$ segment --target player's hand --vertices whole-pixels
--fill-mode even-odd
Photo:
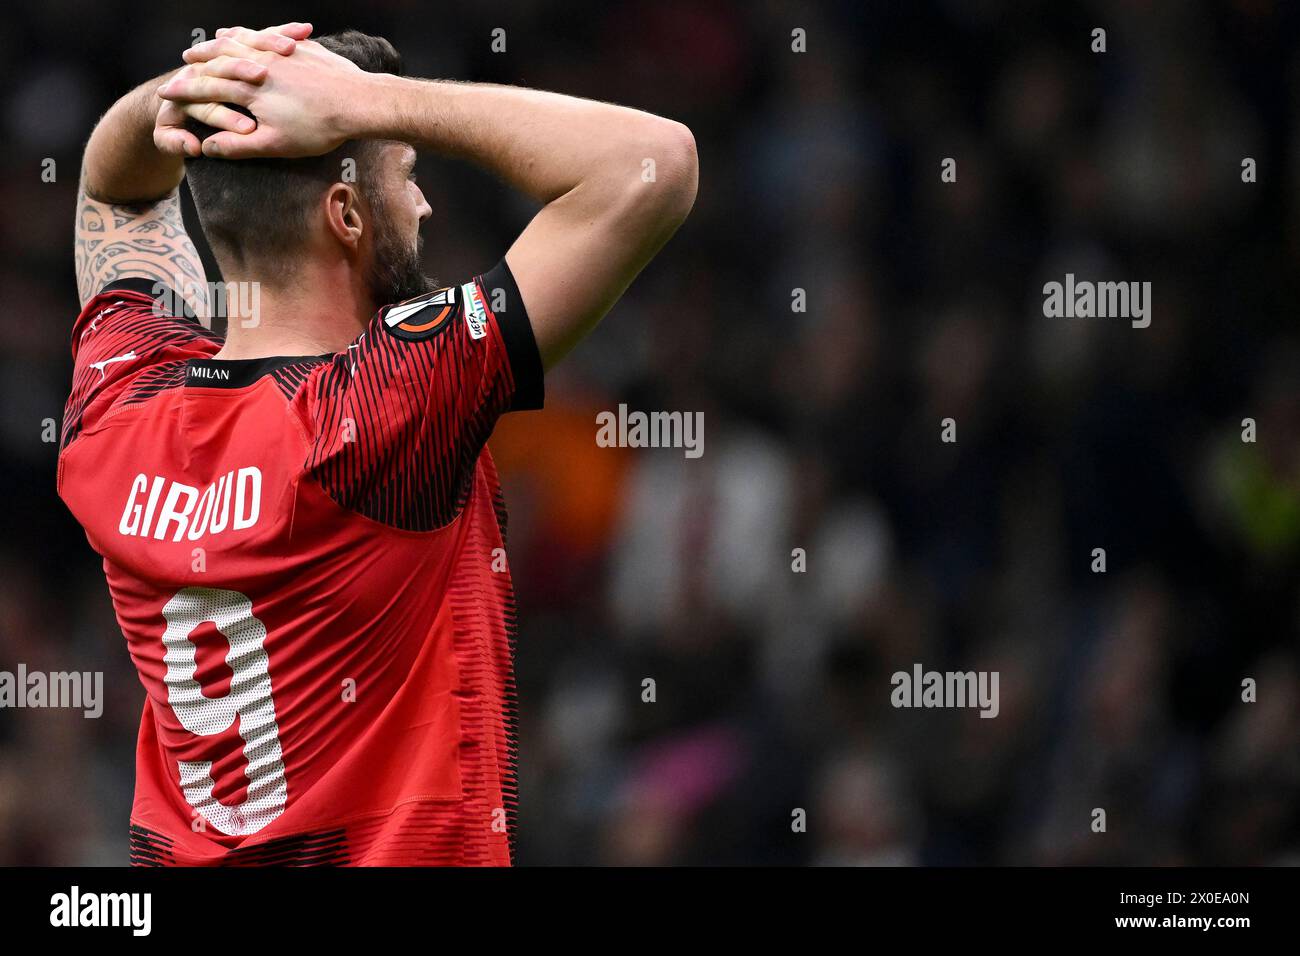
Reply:
[[[171,77],[158,91],[168,89],[171,98],[164,98],[155,121],[154,142],[159,151],[169,155],[196,156],[201,154],[201,140],[185,128],[186,119],[191,117],[219,130],[251,132],[257,127],[255,121],[223,104],[230,103],[244,105],[267,76],[267,66],[251,57],[257,52],[281,56],[292,55],[298,41],[308,38],[313,30],[311,23],[293,22],[256,31],[241,27],[223,28],[216,32],[215,39],[203,45],[223,52],[207,60],[186,66]]]
[[[223,36],[188,49],[183,57],[197,71],[183,78],[178,74],[158,92],[162,98],[178,105],[185,114],[201,118],[200,113],[209,111],[220,121],[230,118],[210,107],[221,104],[205,97],[231,95],[238,98],[223,100],[246,107],[256,118],[255,128],[231,119],[229,125],[218,123],[219,132],[207,137],[200,146],[204,155],[230,159],[257,157],[299,157],[325,154],[350,138],[346,118],[350,105],[364,97],[361,80],[367,75],[357,65],[312,41],[296,42],[291,55],[245,46],[239,37]],[[267,69],[260,81],[238,86],[222,86],[223,72],[234,68],[225,61],[231,58],[249,60]]]

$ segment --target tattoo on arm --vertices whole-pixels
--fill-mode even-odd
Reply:
[[[75,243],[75,267],[80,301],[83,306],[106,285],[116,280],[129,277],[144,277],[172,289],[185,298],[199,316],[209,316],[206,280],[200,258],[184,227],[178,189],[159,200],[135,204],[120,204],[98,200],[88,195],[83,186],[79,193]]]

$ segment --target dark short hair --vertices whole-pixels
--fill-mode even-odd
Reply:
[[[285,268],[306,237],[311,213],[323,191],[341,179],[343,159],[355,159],[358,186],[372,204],[377,193],[375,172],[379,155],[379,144],[372,141],[350,141],[322,156],[293,159],[251,159],[233,160],[205,157],[186,158],[186,175],[205,236],[217,257],[241,264],[256,261],[261,267],[279,270]],[[401,57],[388,40],[351,29],[314,39],[327,49],[348,59],[368,72],[401,74]],[[217,131],[192,119],[188,127],[201,139]],[[232,106],[238,110],[252,116],[244,107]]]

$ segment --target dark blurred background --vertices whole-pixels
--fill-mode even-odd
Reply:
[[[107,705],[99,721],[56,710],[0,710],[0,864],[123,864],[142,691],[128,659],[95,555],[54,492],[55,444],[42,442],[42,422],[60,419],[70,375],[68,333],[77,309],[71,242],[80,148],[97,116],[131,86],[174,65],[197,29],[311,19],[320,33],[351,26],[390,37],[415,75],[522,84],[637,106],[689,123],[698,141],[702,176],[694,214],[600,328],[548,382],[548,410],[504,420],[490,444],[505,475],[521,621],[521,864],[1244,864],[1300,862],[1300,341],[1295,314],[1300,215],[1300,5],[1281,2],[684,2],[274,3],[50,1],[7,10],[0,31],[0,303],[0,669],[104,670]],[[420,182],[436,213],[425,231],[429,271],[451,283],[498,261],[532,209],[482,172],[424,159]],[[891,708],[891,673],[924,667],[1000,671],[1001,714]],[[704,412],[705,453],[597,448],[595,414],[619,406]],[[1153,283],[1153,320],[1043,318],[1042,284],[1065,276]],[[1108,833],[1090,832],[1092,807],[1107,809]],[[1091,53],[1092,28],[1107,29],[1107,53]],[[958,182],[940,182],[943,158],[957,159]],[[1245,677],[1258,681],[1258,703],[1240,701]],[[1256,159],[1259,182],[1242,183],[1243,158]],[[957,420],[957,443],[938,440],[946,417]],[[1093,548],[1106,548],[1107,573],[1092,573]],[[792,573],[792,549],[806,549],[807,572]],[[1242,442],[1242,419],[1256,420],[1258,441]],[[791,51],[793,29],[806,30],[807,53]],[[43,159],[56,160],[57,182],[41,182]],[[792,312],[792,289],[806,290],[807,311]],[[643,679],[654,678],[657,701],[642,702]]]

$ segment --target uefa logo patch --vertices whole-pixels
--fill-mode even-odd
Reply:
[[[464,305],[465,318],[472,338],[477,340],[485,337],[487,333],[487,325],[486,310],[476,282],[471,281],[461,286],[461,293]]]

